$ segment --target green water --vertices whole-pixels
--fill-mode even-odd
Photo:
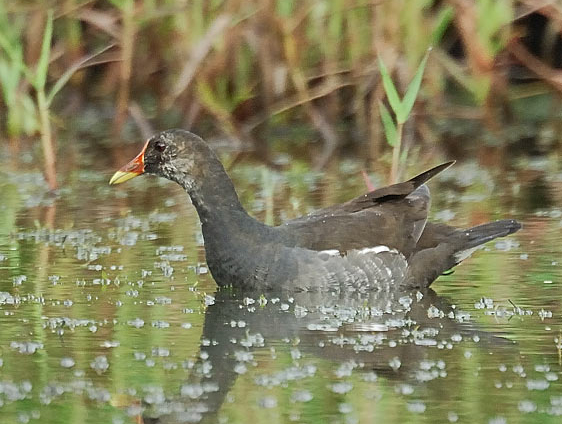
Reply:
[[[355,423],[372,422],[559,423],[562,415],[561,351],[562,347],[562,172],[556,160],[521,160],[504,168],[480,168],[474,163],[459,163],[432,182],[432,217],[461,227],[510,216],[521,220],[525,228],[513,236],[492,242],[432,287],[436,292],[387,295],[329,295],[297,294],[292,297],[218,290],[206,269],[198,216],[184,193],[172,183],[154,178],[138,178],[116,188],[106,185],[114,169],[135,155],[137,146],[114,156],[69,143],[59,164],[61,191],[54,197],[45,189],[33,152],[24,151],[18,160],[5,157],[0,185],[0,423],[90,423],[219,422],[230,423]],[[360,194],[364,189],[358,160],[340,160],[325,173],[313,173],[306,164],[294,163],[287,172],[276,173],[244,160],[230,171],[245,206],[258,218],[275,223]]]

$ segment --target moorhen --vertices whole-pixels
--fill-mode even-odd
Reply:
[[[378,189],[341,204],[332,206],[275,227],[268,226],[249,216],[240,203],[235,189],[222,164],[206,142],[196,135],[180,128],[160,132],[148,140],[139,155],[113,175],[109,184],[118,184],[144,173],[157,175],[176,182],[187,191],[198,213],[202,226],[207,264],[218,285],[260,290],[281,289],[312,290],[354,289],[359,290],[379,289],[388,290],[426,288],[438,277],[468,257],[478,246],[495,238],[508,235],[520,229],[520,224],[514,220],[501,220],[466,229],[458,229],[447,225],[427,222],[430,194],[425,182],[455,163],[448,162],[435,167],[407,181]]]

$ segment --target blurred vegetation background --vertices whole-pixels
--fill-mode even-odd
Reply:
[[[1,0],[0,5],[0,135],[16,153],[22,142],[41,143],[49,187],[56,188],[57,135],[67,131],[93,139],[138,139],[139,132],[148,138],[154,130],[180,126],[237,149],[256,151],[268,162],[272,140],[283,140],[283,148],[301,149],[321,169],[335,154],[359,147],[366,153],[367,165],[413,160],[438,154],[456,158],[475,146],[484,160],[495,161],[518,150],[528,154],[559,154],[562,110],[558,94],[562,87],[562,3],[558,1],[506,0],[209,0]],[[399,126],[402,143],[393,146],[381,122],[381,109],[397,116],[382,80],[380,64],[384,64],[400,96],[404,95],[431,46],[421,87],[408,120]]]

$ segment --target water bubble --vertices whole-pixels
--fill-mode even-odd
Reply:
[[[137,328],[142,328],[145,324],[144,320],[141,320],[143,319],[137,317],[133,320],[126,321],[128,322],[126,323],[130,326]]]
[[[408,402],[407,405],[407,410],[413,413],[424,413],[426,409],[426,404],[420,401],[415,401],[413,402]]]
[[[149,386],[144,388],[148,393],[145,394],[144,399],[145,402],[151,405],[159,404],[163,404],[166,399],[162,387],[156,386]]]
[[[353,384],[349,382],[337,382],[328,387],[332,390],[331,391],[337,394],[344,394],[350,392],[353,388]]]
[[[518,408],[520,412],[529,413],[535,412],[537,410],[537,406],[535,402],[528,400],[523,400],[518,402]]]
[[[22,285],[23,282],[27,281],[27,276],[25,275],[19,275],[14,277],[13,276],[12,282],[13,280],[13,286],[18,286]]]
[[[109,367],[109,363],[106,356],[104,355],[99,355],[101,356],[97,356],[90,364],[90,367],[95,370],[98,374],[101,374],[105,372]]]
[[[293,402],[301,402],[303,403],[311,401],[313,398],[313,396],[311,392],[307,390],[298,390],[292,393],[291,400]]]
[[[557,381],[558,379],[558,375],[556,373],[552,372],[549,372],[545,374],[545,377],[547,381]]]
[[[342,414],[348,414],[352,412],[353,412],[353,407],[351,404],[347,403],[340,403],[338,406],[338,411]]]
[[[389,366],[395,371],[399,369],[401,365],[401,362],[400,358],[396,357],[393,357],[389,362]]]
[[[17,342],[13,341],[10,343],[10,347],[15,350],[18,350],[20,354],[25,354],[29,355],[34,354],[37,350],[42,349],[43,349],[44,345],[40,342],[32,342],[34,341],[26,342]]]
[[[546,364],[536,364],[534,368],[537,372],[545,373],[549,371],[550,371],[550,366]]]
[[[373,371],[372,371],[364,374],[363,373],[362,379],[367,382],[373,382],[377,381],[378,377],[376,373]]]
[[[543,379],[533,380],[528,379],[526,382],[526,386],[528,390],[533,390],[542,391],[548,389],[550,385],[548,381]]]
[[[72,368],[75,364],[75,362],[73,358],[67,357],[63,357],[62,359],[61,357],[60,365],[64,368]]]
[[[250,362],[254,360],[253,352],[238,350],[234,352],[234,357],[237,361],[242,362]]]
[[[11,295],[10,293],[6,292],[0,292],[0,305],[6,304],[11,305],[13,305],[17,303],[16,298]]]
[[[145,360],[146,358],[146,354],[142,352],[134,352],[133,355],[136,360]]]
[[[192,399],[196,399],[200,397],[204,392],[203,387],[199,384],[183,384],[180,389],[180,393],[182,397],[186,397],[186,396]]]
[[[245,364],[238,362],[234,367],[234,372],[241,375],[241,374],[245,374],[247,372],[247,368]]]
[[[152,327],[158,328],[160,329],[169,328],[170,326],[169,322],[158,320],[156,321],[154,321],[151,323]]]
[[[170,350],[166,348],[162,347],[154,347],[151,352],[152,356],[159,357],[169,357],[170,355]]]
[[[358,365],[355,361],[351,360],[343,363],[333,372],[335,373],[336,377],[341,378],[351,376],[353,369],[355,369]]]
[[[399,384],[395,389],[396,392],[403,395],[410,395],[414,393],[414,387],[408,384],[404,384]]]
[[[517,374],[522,377],[526,377],[524,376],[526,375],[524,369],[522,365],[518,364],[513,367],[512,370],[515,374]]]
[[[260,407],[269,409],[274,408],[277,406],[277,400],[275,397],[271,396],[268,396],[261,398],[258,403]]]

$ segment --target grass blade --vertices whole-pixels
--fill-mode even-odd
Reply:
[[[36,90],[43,90],[45,86],[47,76],[50,57],[53,28],[53,11],[49,10],[47,14],[47,19],[41,47],[41,51],[36,70],[35,71],[35,77],[33,81],[33,85]]]
[[[402,107],[399,114],[397,112],[397,122],[401,124],[405,123],[412,109],[418,94],[420,88],[425,67],[429,54],[430,50],[428,50],[425,55],[421,62],[413,79],[410,83],[408,87],[405,95],[402,101]]]
[[[436,45],[440,42],[443,35],[446,30],[454,17],[454,11],[452,7],[447,6],[441,10],[436,18],[437,24],[433,30],[430,38],[431,42],[431,45]]]
[[[12,45],[6,36],[1,32],[0,33],[0,46],[6,53],[8,57],[12,60],[14,60],[15,54],[14,49]]]
[[[379,106],[380,114],[384,129],[386,138],[389,145],[393,147],[396,145],[397,139],[397,130],[393,120],[388,110],[383,103],[379,101]]]
[[[379,68],[381,75],[384,89],[388,99],[390,105],[397,116],[402,107],[401,101],[397,91],[392,80],[384,63],[380,57],[378,59]]]
[[[93,59],[106,51],[114,46],[114,44],[112,44],[103,48],[99,51],[83,58],[74,63],[70,68],[65,71],[52,87],[47,96],[47,106],[50,106],[54,97],[64,86],[72,76],[76,72],[81,69],[85,68],[92,65],[92,63],[88,63]]]
[[[213,47],[213,43],[223,34],[231,23],[231,15],[223,14],[216,17],[214,21],[209,26],[205,34],[192,49],[190,58],[185,64],[172,90],[172,100],[174,100],[184,92],[193,80],[198,70]]]

